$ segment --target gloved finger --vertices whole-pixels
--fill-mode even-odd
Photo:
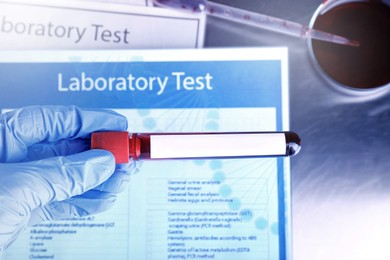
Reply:
[[[139,172],[143,163],[143,161],[141,160],[134,160],[133,158],[129,158],[129,162],[124,164],[117,164],[116,167],[116,171],[120,171],[125,172],[130,175],[133,175]]]
[[[61,156],[67,156],[73,154],[82,152],[90,149],[90,139],[80,138],[74,139],[59,141],[54,143],[40,143],[32,145],[28,147],[26,159],[23,161],[30,161],[39,160],[52,157]]]
[[[127,122],[126,118],[112,111],[80,109],[74,106],[32,106],[19,109],[0,115],[0,162],[17,162],[26,158],[27,147],[33,144],[43,142],[53,142],[65,139],[72,139],[87,136],[92,132],[109,130],[114,131],[121,131],[127,129]]]
[[[6,248],[8,243],[9,245],[14,239],[23,229],[22,225],[26,223],[25,215],[20,214],[18,211],[18,202],[11,197],[11,198],[4,196],[0,196],[0,220],[1,218],[0,227],[0,251],[4,245]],[[0,188],[1,190],[1,185]]]
[[[7,173],[4,177],[0,178],[0,184],[3,194],[15,198],[20,202],[22,213],[27,214],[33,209],[47,204],[54,201],[62,201],[81,194],[96,187],[108,179],[113,173],[115,169],[115,161],[114,157],[110,152],[102,150],[90,150],[85,152],[64,157],[55,157],[47,159],[25,163],[7,164],[2,164],[2,171]]]
[[[92,190],[81,195],[68,199],[64,201],[54,201],[43,207],[39,207],[33,211],[29,220],[28,225],[31,226],[39,223],[45,221],[57,220],[61,220],[69,218],[80,217],[91,215],[103,212],[109,209],[113,206],[116,199],[116,195],[111,193],[104,192]]]
[[[130,174],[129,174],[125,171],[116,170],[112,176],[107,180],[95,188],[93,189],[95,190],[113,193],[119,193],[125,190],[126,187],[128,187],[130,180]]]
[[[30,147],[29,148],[28,156],[27,161],[33,161],[45,158],[48,158],[56,156],[65,156],[71,154],[78,153],[89,149],[90,141],[77,139],[62,142],[58,144],[37,144]],[[141,164],[139,161],[135,161],[130,158],[130,162],[125,164],[117,164],[114,174],[107,180],[97,187],[95,189],[97,190],[110,192],[115,193],[119,193],[123,191],[128,185],[130,181],[130,175],[131,175],[139,171]]]
[[[142,162],[137,160],[133,160],[131,157],[129,163],[123,164],[117,164],[116,167],[114,174],[106,181],[104,182],[100,185],[93,189],[97,190],[109,192],[114,193],[119,193],[124,191],[129,184],[131,178],[130,176],[138,172],[139,172]]]

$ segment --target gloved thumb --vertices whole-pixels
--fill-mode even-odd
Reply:
[[[42,160],[25,163],[7,164],[2,164],[2,172],[7,171],[7,174],[0,178],[1,193],[9,193],[8,195],[16,200],[21,208],[28,214],[34,209],[45,205],[54,201],[62,201],[81,194],[97,186],[105,181],[114,173],[115,167],[115,159],[111,153],[103,150],[90,150],[81,153],[63,157],[55,157]]]
[[[113,155],[109,152],[102,150],[90,150],[85,152],[64,157],[54,157],[42,160],[22,163],[14,163],[0,164],[0,217],[2,220],[0,223],[0,254],[18,235],[26,226],[32,213],[38,208],[42,208],[46,205],[52,202],[63,201],[84,193],[96,187],[106,180],[114,173],[115,167],[115,160]]]

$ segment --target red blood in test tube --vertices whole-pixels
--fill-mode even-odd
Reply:
[[[92,133],[91,140],[91,149],[103,149],[111,152],[114,156],[117,164],[125,163],[129,163],[129,157],[137,159],[139,155],[140,145],[138,138],[129,138],[129,133],[124,131],[119,132],[98,132]]]

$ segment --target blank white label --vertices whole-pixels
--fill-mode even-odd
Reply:
[[[286,143],[284,133],[248,133],[244,134],[213,134],[159,135],[151,135],[150,144],[151,159],[176,158],[191,158],[228,157],[263,156],[284,155],[286,152]]]

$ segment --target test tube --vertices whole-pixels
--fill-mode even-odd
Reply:
[[[297,154],[301,147],[301,139],[295,132],[239,132],[217,133],[146,133],[130,134],[127,132],[97,132],[92,134],[91,141],[91,149],[104,149],[112,152],[116,159],[116,163],[127,163],[130,158],[137,160],[185,159],[204,159],[227,158],[245,158],[268,157],[291,156]]]

